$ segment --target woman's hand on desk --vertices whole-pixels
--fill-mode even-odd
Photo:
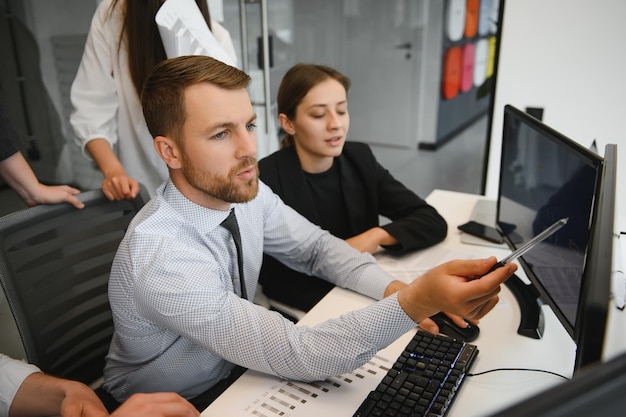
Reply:
[[[497,303],[501,284],[515,272],[517,266],[512,263],[488,273],[489,269],[498,261],[494,256],[486,259],[468,260],[456,260],[444,263],[432,269],[398,291],[398,301],[406,313],[416,322],[422,322],[429,317],[441,311],[462,317],[471,321],[475,321],[481,318],[491,310]],[[428,322],[420,324],[426,326]]]
[[[355,249],[363,253],[367,252],[372,254],[377,250],[379,246],[390,246],[395,245],[399,242],[385,230],[380,227],[374,227],[364,232],[347,239],[346,242]]]

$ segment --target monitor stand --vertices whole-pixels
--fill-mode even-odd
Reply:
[[[539,303],[539,294],[532,284],[526,284],[515,274],[505,281],[505,284],[514,295],[520,307],[521,318],[517,333],[524,336],[536,339],[541,339],[544,331],[544,317],[543,312]]]

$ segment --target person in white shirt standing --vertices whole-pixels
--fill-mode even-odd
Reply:
[[[103,174],[102,189],[107,198],[114,200],[133,198],[139,191],[139,183],[145,185],[150,195],[154,195],[156,189],[168,175],[167,167],[153,150],[152,138],[146,126],[139,98],[144,79],[155,65],[167,57],[154,19],[164,0],[102,0],[94,15],[79,68],[71,89],[72,112],[70,119],[76,140],[84,155],[94,160]],[[216,21],[210,18],[207,0],[195,0],[214,37],[236,63],[236,55],[229,32]]]

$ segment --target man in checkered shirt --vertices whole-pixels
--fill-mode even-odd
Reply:
[[[206,56],[186,56],[167,60],[158,65],[146,82],[142,96],[144,113],[156,150],[169,168],[170,178],[159,187],[155,197],[135,216],[119,249],[112,268],[109,295],[116,329],[107,359],[104,388],[119,402],[136,392],[176,391],[202,410],[224,389],[225,383],[247,368],[286,378],[305,381],[320,380],[357,369],[375,354],[418,324],[437,331],[428,317],[440,311],[476,321],[495,306],[500,284],[514,272],[515,265],[506,266],[475,280],[495,264],[496,259],[452,261],[435,268],[406,286],[379,268],[370,254],[357,252],[342,240],[317,227],[289,207],[257,178],[255,116],[246,87],[251,79],[243,72]],[[283,316],[253,303],[263,251],[294,269],[327,279],[335,284],[380,300],[367,307],[311,327],[297,327]],[[246,299],[241,296],[236,250],[230,233],[220,224],[233,208],[241,231]]]

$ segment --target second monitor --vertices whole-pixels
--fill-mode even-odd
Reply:
[[[569,217],[567,225],[520,259],[520,263],[532,284],[517,288],[516,298],[522,301],[522,323],[518,333],[539,338],[543,332],[541,310],[537,301],[542,300],[548,304],[570,335],[577,343],[577,350],[582,348],[577,339],[581,333],[581,326],[589,319],[585,306],[594,285],[603,285],[598,297],[608,306],[610,275],[604,272],[591,278],[589,268],[595,261],[590,257],[601,243],[602,235],[596,231],[601,225],[610,242],[612,235],[611,231],[613,216],[612,207],[603,207],[614,203],[599,204],[614,193],[606,177],[607,163],[613,164],[611,155],[608,160],[568,138],[529,115],[511,106],[505,106],[499,190],[497,205],[496,225],[511,248],[516,249],[558,219]],[[602,318],[596,318],[594,325],[604,327]]]

